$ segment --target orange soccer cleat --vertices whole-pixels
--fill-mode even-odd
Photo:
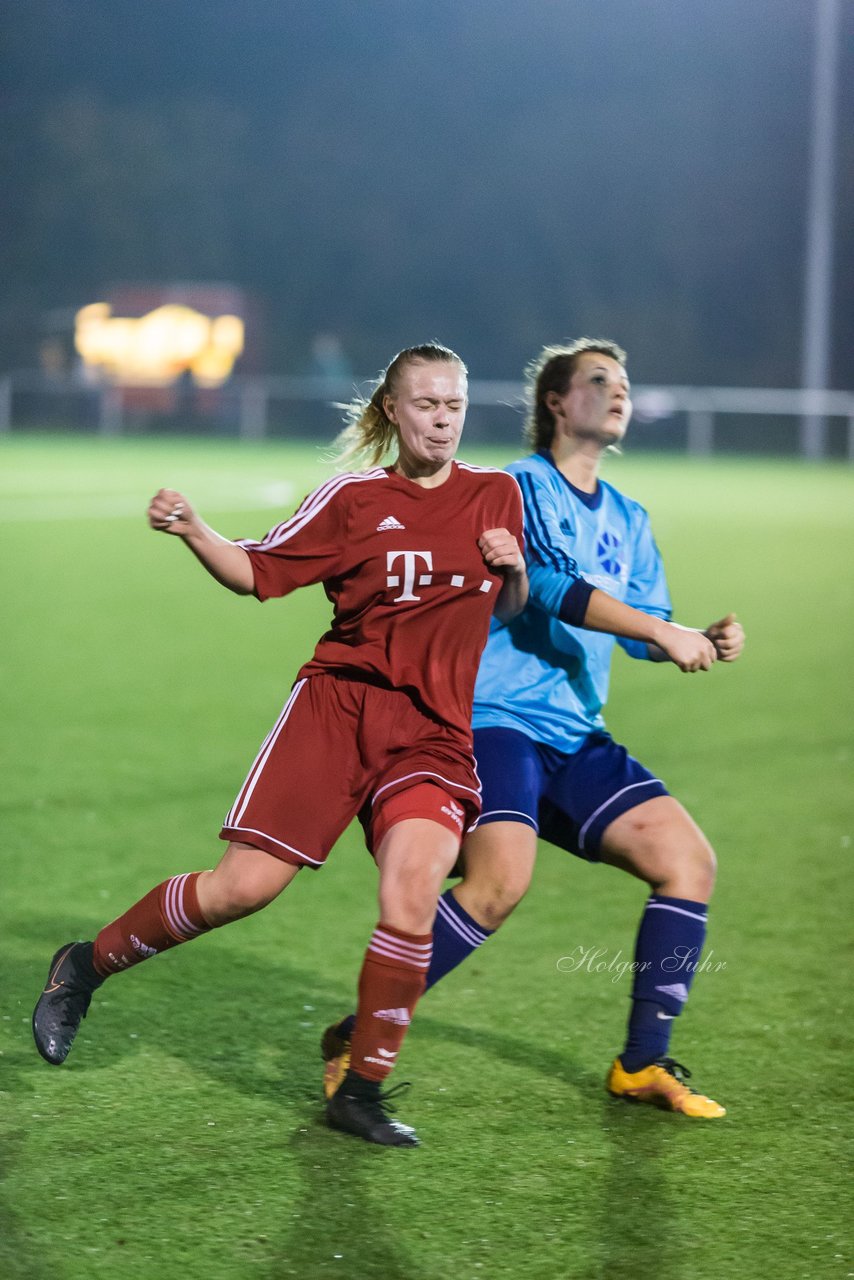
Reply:
[[[614,1096],[624,1098],[629,1101],[644,1102],[694,1118],[716,1119],[726,1115],[725,1108],[715,1101],[690,1089],[683,1081],[691,1077],[691,1072],[681,1064],[669,1057],[660,1059],[637,1072],[631,1073],[625,1071],[619,1056],[611,1066],[606,1083],[607,1090]]]
[[[351,1055],[351,1039],[355,1019],[353,1015],[349,1015],[326,1029],[321,1040],[321,1054],[324,1061],[323,1091],[327,1100],[331,1099],[343,1081],[349,1068]]]

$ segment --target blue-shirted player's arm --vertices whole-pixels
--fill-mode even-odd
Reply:
[[[530,603],[569,624],[639,642],[659,649],[684,672],[708,670],[716,658],[716,646],[699,631],[682,627],[626,604],[595,588],[582,577],[567,537],[560,528],[560,518],[552,495],[546,486],[536,482],[528,471],[514,472],[521,488],[525,510],[526,555],[530,588]]]
[[[632,547],[630,576],[625,602],[633,607],[668,621],[672,615],[672,606],[661,555],[654,538],[646,512],[639,508]],[[633,658],[667,662],[669,656],[659,647],[619,637],[618,641],[622,648]]]
[[[737,660],[742,653],[745,641],[744,629],[734,613],[730,613],[721,619],[711,624],[704,630],[704,634],[714,645],[719,661],[730,662]]]
[[[582,626],[593,587],[583,579],[567,537],[560,528],[560,518],[552,496],[546,487],[538,483],[529,472],[515,472],[522,492],[525,518],[526,552],[531,602],[544,611],[573,625]]]
[[[632,558],[632,568],[626,599],[628,604],[664,619],[671,619],[672,607],[661,556],[653,535],[646,512],[640,509],[641,518],[637,526]],[[730,613],[705,628],[703,634],[713,643],[718,661],[733,662],[740,656],[744,646],[744,631],[735,614]],[[644,644],[619,637],[619,643],[632,657],[645,658],[658,662],[671,661],[668,652],[656,645]]]

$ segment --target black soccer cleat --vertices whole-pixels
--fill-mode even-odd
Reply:
[[[378,1083],[358,1078],[354,1081],[351,1074],[327,1103],[326,1114],[330,1127],[348,1132],[375,1144],[402,1147],[413,1147],[421,1144],[413,1128],[389,1117],[389,1099],[410,1086],[404,1082],[383,1095]]]
[[[76,942],[63,945],[52,958],[47,984],[34,1009],[32,1023],[35,1044],[42,1057],[51,1065],[61,1065],[68,1055],[82,1020],[86,1016],[93,992],[105,981],[95,970],[92,962],[93,944],[89,942]]]

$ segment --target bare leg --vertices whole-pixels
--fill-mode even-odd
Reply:
[[[537,834],[528,824],[513,822],[494,822],[478,827],[467,836],[463,847],[464,879],[453,890],[454,896],[467,913],[488,930],[493,931],[499,928],[523,898],[530,884],[537,853]]]
[[[715,882],[716,861],[713,849],[703,833],[681,804],[670,796],[659,796],[621,815],[606,828],[601,841],[602,861],[622,869],[647,882],[654,893],[706,903],[710,900]]]
[[[213,928],[252,914],[267,905],[292,882],[300,868],[277,858],[258,848],[233,841],[228,846],[216,868],[200,874],[196,885],[199,907],[203,916]]]

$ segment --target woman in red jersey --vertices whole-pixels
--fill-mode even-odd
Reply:
[[[150,527],[184,542],[214,578],[231,591],[263,600],[321,581],[333,606],[333,623],[301,670],[281,714],[264,742],[222,826],[228,847],[214,870],[172,876],[99,932],[93,942],[68,943],[57,952],[32,1020],[36,1046],[50,1064],[63,1063],[95,989],[109,976],[269,904],[305,866],[318,868],[353,817],[359,814],[379,870],[379,920],[363,962],[349,1073],[326,1107],[329,1124],[381,1145],[416,1146],[414,1130],[390,1118],[381,1085],[394,1065],[430,962],[433,917],[442,883],[457,857],[462,834],[479,813],[479,784],[473,765],[470,724],[475,676],[493,612],[504,621],[522,610],[528,594],[522,550],[522,503],[516,482],[506,472],[454,462],[467,407],[467,369],[453,351],[430,344],[401,351],[392,361],[368,402],[353,406],[345,456],[368,457],[370,469],[337,475],[306,498],[295,514],[258,541],[230,542],[206,526],[184,494],[160,489],[147,511]],[[394,465],[378,465],[396,447]]]

